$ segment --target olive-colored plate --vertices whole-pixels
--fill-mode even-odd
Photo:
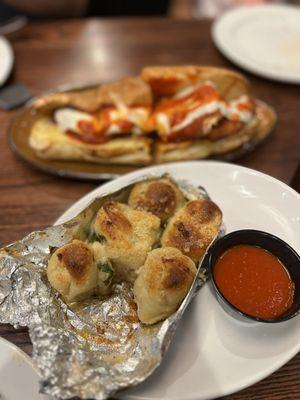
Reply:
[[[45,172],[62,177],[84,180],[108,180],[113,179],[119,176],[133,171],[139,168],[138,166],[122,165],[107,165],[84,161],[57,161],[42,159],[38,158],[29,145],[29,137],[32,125],[39,118],[43,115],[32,108],[33,98],[17,115],[13,120],[9,128],[8,135],[9,144],[12,150],[19,156],[34,167]],[[266,138],[250,142],[240,148],[220,156],[211,158],[216,159],[230,161],[241,157],[250,152]],[[88,85],[79,87],[75,86],[65,86],[52,91],[50,93],[76,90],[80,89],[83,90],[94,86]]]

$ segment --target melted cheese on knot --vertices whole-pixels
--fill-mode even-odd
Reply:
[[[137,271],[143,264],[146,258],[147,254],[158,240],[160,233],[160,219],[154,215],[145,211],[135,210],[124,204],[113,201],[109,201],[100,208],[97,214],[94,224],[94,230],[97,235],[103,239],[104,244],[107,256],[111,261],[118,277],[131,282],[135,280]]]
[[[75,239],[73,242],[63,246],[54,252],[49,261],[47,268],[47,276],[51,285],[69,302],[80,300],[89,296],[95,292],[97,288],[98,274],[91,249],[86,243]]]
[[[216,204],[209,200],[203,199],[195,200],[189,202],[183,207],[170,219],[162,236],[161,240],[162,246],[169,246],[177,248],[184,254],[188,256],[195,262],[199,261],[204,254],[206,250],[217,234],[222,221],[222,213]]]
[[[167,221],[175,212],[179,208],[186,202],[182,192],[179,189],[169,178],[161,178],[160,179],[148,180],[144,182],[137,183],[133,188],[130,194],[128,201],[130,206],[138,210],[144,210],[152,213],[160,218],[162,222]]]
[[[134,284],[134,294],[138,309],[138,316],[142,323],[151,324],[168,317],[175,312],[188,292],[196,274],[197,270],[192,260],[181,253],[177,248],[165,247],[153,250],[149,253],[145,263],[141,268]]]

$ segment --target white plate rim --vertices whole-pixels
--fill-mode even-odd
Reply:
[[[58,225],[68,221],[72,216],[74,212],[79,213],[82,207],[86,206],[87,202],[96,197],[98,192],[103,191],[111,186],[112,182],[118,181],[119,182],[126,182],[131,179],[143,173],[147,174],[153,170],[157,170],[167,168],[171,168],[174,166],[184,166],[188,164],[190,165],[209,164],[221,166],[225,168],[230,168],[234,167],[248,172],[254,175],[259,176],[281,186],[283,188],[288,191],[293,195],[295,195],[300,198],[300,194],[298,193],[292,188],[283,182],[278,179],[267,174],[254,169],[239,165],[223,161],[207,160],[198,160],[196,161],[186,161],[167,163],[156,166],[150,166],[142,168],[116,178],[112,180],[100,185],[83,196],[76,201],[64,212],[54,221],[53,226]],[[299,346],[300,349],[300,343]]]
[[[275,72],[275,71],[265,68],[246,60],[241,56],[235,52],[234,48],[228,46],[222,38],[224,30],[228,30],[228,25],[232,22],[248,13],[256,12],[260,10],[264,12],[269,11],[272,9],[279,12],[286,11],[300,13],[300,9],[292,4],[272,4],[268,5],[240,6],[225,13],[219,18],[213,22],[211,30],[212,38],[214,43],[220,52],[232,62],[242,68],[254,74],[262,77],[280,82],[295,84],[300,84],[300,75],[296,73]]]
[[[230,163],[211,160],[203,160],[201,161],[175,162],[157,166],[146,167],[130,173],[99,186],[82,197],[69,208],[55,221],[54,226],[63,223],[82,210],[90,201],[106,191],[109,192],[109,188],[115,180],[119,183],[118,187],[122,187],[131,180],[138,176],[150,173],[157,173],[164,169],[172,169],[174,167],[186,166],[187,164],[196,166],[209,164],[224,168],[232,169],[233,168],[243,171],[252,175],[260,177],[277,185],[295,197],[300,201],[300,194],[286,184],[275,178],[262,172],[246,167]],[[237,383],[232,383],[226,388],[219,388],[215,392],[211,391],[209,396],[202,395],[201,391],[197,397],[186,395],[185,400],[211,400],[220,396],[226,396],[251,386],[267,377],[279,369],[294,357],[300,350],[300,340],[298,345],[292,347],[290,351],[285,353],[281,359],[271,365],[258,374]],[[119,397],[126,399],[143,400],[149,400],[153,398],[129,394],[127,398],[126,394]],[[182,397],[164,397],[165,400],[180,400]]]
[[[0,337],[0,347],[3,345],[10,349],[12,351],[18,353],[24,361],[28,364],[37,372],[38,372],[38,370],[36,366],[35,366],[31,357],[20,348],[13,343],[1,336]]]
[[[31,395],[34,395],[34,398],[45,399],[51,400],[49,396],[43,394],[39,391],[38,382],[40,380],[41,376],[40,372],[38,368],[31,357],[17,345],[1,336],[0,337],[0,353],[3,354],[3,350],[7,352],[10,359],[14,361],[14,378],[18,381],[18,376],[15,369],[21,364],[23,368],[30,370],[34,375],[30,375],[33,380],[26,381],[27,386],[29,384],[36,383],[36,387],[37,391],[34,390],[34,388],[30,387],[30,391],[32,391]],[[2,394],[2,390],[6,390],[2,386],[0,389]],[[14,395],[12,399],[17,399]],[[29,400],[28,396],[25,398]],[[0,393],[1,400],[2,398]]]
[[[5,83],[9,76],[13,66],[14,60],[14,55],[12,47],[9,42],[4,36],[0,36],[0,43],[3,48],[4,52],[6,52],[5,56],[7,57],[4,68],[3,69],[3,73],[1,77],[0,75],[0,87]]]

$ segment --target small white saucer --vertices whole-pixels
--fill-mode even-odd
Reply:
[[[0,37],[0,61],[1,59],[0,66],[0,87],[3,85],[9,76],[13,66],[14,62],[14,56],[12,48],[10,44],[5,37],[1,36]]]
[[[228,12],[215,21],[212,28],[212,36],[215,44],[222,53],[233,62],[245,69],[255,74],[275,80],[292,83],[300,83],[300,8],[295,6],[285,5],[262,5],[258,6],[239,7]]]

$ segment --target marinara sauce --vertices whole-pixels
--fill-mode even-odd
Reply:
[[[251,316],[266,319],[273,319],[281,315],[290,308],[293,302],[294,292],[294,285],[286,269],[279,259],[265,249],[259,247],[248,245],[237,245],[224,252],[217,260],[214,269],[214,277],[217,287],[228,301],[241,311]]]

